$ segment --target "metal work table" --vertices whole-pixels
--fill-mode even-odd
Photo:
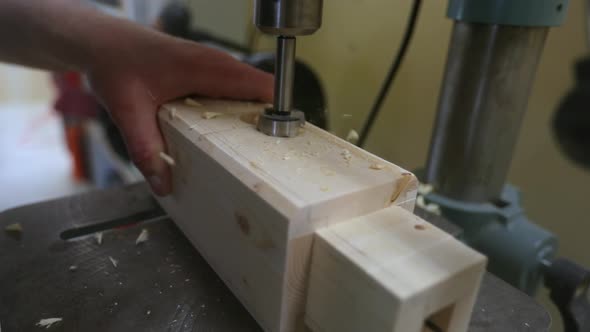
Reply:
[[[34,325],[41,319],[58,317],[64,319],[50,327],[50,331],[261,331],[260,327],[178,229],[153,200],[143,183],[123,188],[89,193],[17,208],[0,213],[0,228],[19,222],[23,233],[0,232],[0,325],[3,332],[45,330]],[[551,319],[545,310],[532,299],[489,274],[484,279],[472,318],[470,331],[546,331],[550,325]],[[142,229],[149,230],[149,240],[136,246],[135,242]],[[103,232],[102,244],[97,242],[96,232]],[[117,261],[116,267],[110,258]]]

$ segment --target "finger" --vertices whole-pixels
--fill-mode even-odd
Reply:
[[[201,71],[202,79],[196,84],[203,84],[204,91],[213,97],[255,100],[268,102],[272,102],[273,97],[274,79],[273,75],[260,70],[231,58],[231,59],[216,61],[213,59],[207,59],[202,62],[205,66]]]
[[[222,98],[246,100],[256,100],[266,102],[272,102],[273,96],[274,79],[272,75],[237,60],[223,52],[197,45],[194,52],[188,52],[186,60],[182,62],[182,67],[179,71],[179,75],[175,75],[177,88],[181,88],[184,94],[195,93],[204,96],[215,98]],[[196,45],[190,45],[193,49]],[[179,96],[170,96],[174,98]]]
[[[114,106],[111,112],[112,117],[119,128],[127,145],[131,159],[141,172],[157,195],[164,196],[171,192],[171,180],[169,167],[160,156],[161,152],[165,151],[165,146],[158,125],[156,112],[157,107],[147,100],[141,91],[129,92],[137,95],[128,95],[126,99],[128,102],[120,103]]]

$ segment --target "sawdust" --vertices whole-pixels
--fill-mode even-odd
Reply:
[[[95,234],[95,238],[98,245],[101,245],[103,240],[103,233],[101,232],[99,232]]]
[[[351,143],[356,143],[359,139],[359,135],[356,130],[352,129],[351,129],[348,134],[346,138],[347,141]]]
[[[216,118],[221,116],[224,114],[217,112],[205,112],[202,114],[202,118],[207,119],[207,120]]]
[[[420,183],[418,187],[418,194],[422,195],[426,195],[432,192],[433,190],[433,186],[430,184],[424,184]]]
[[[171,120],[175,120],[177,117],[177,110],[175,108],[171,108],[169,112],[169,119]]]
[[[343,151],[342,149],[341,155],[344,159],[345,161],[350,162],[352,158],[352,155],[350,151],[346,149],[344,149]]]
[[[434,203],[429,203],[427,202],[422,194],[419,194],[416,199],[416,205],[420,207],[430,213],[441,216],[442,212],[439,205]]]
[[[385,167],[385,165],[377,163],[374,163],[370,165],[369,168],[375,170],[383,170]]]
[[[159,157],[163,160],[170,166],[175,166],[176,164],[175,160],[169,155],[164,152],[160,152]]]
[[[38,323],[37,321],[36,326],[43,327],[44,327],[47,329],[49,329],[52,325],[62,321],[64,319],[60,318],[47,318],[45,319],[41,319]]]
[[[200,107],[203,106],[202,104],[191,98],[187,98],[184,100],[184,104],[188,106],[196,107]]]
[[[137,238],[135,242],[136,245],[138,245],[144,242],[148,241],[149,237],[149,233],[147,229],[142,229],[142,230]]]
[[[114,259],[114,258],[110,256],[108,257],[113,266],[116,268],[118,267],[118,260]]]

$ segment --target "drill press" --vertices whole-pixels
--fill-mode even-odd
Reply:
[[[258,121],[258,129],[265,134],[278,137],[293,137],[297,135],[300,125],[304,119],[303,113],[292,110],[296,46],[296,36],[310,35],[319,29],[321,25],[323,0],[255,0],[255,23],[262,32],[277,36],[277,47],[275,69],[274,107],[268,108]]]
[[[488,270],[529,294],[534,294],[543,278],[543,272],[552,260],[557,249],[557,240],[554,235],[529,220],[520,203],[520,193],[515,187],[505,184],[536,71],[550,27],[560,25],[565,18],[568,4],[567,0],[531,0],[509,1],[487,0],[450,0],[448,16],[455,21],[448,56],[444,83],[441,92],[437,117],[432,138],[425,179],[434,186],[434,190],[425,199],[439,205],[444,216],[463,229],[466,243],[489,257]]]

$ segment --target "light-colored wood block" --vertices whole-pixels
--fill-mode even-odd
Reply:
[[[462,332],[467,330],[471,312],[485,268],[485,258],[440,230],[407,211],[394,206],[317,231],[313,252],[306,309],[306,323],[315,331],[355,332],[360,331],[419,332],[425,330],[425,321],[429,320],[444,331]]]
[[[315,231],[394,206],[409,211],[413,210],[417,189],[417,179],[410,173],[309,124],[302,128],[299,137],[288,139],[268,137],[255,130],[255,121],[266,105],[250,103],[208,100],[203,99],[189,105],[181,101],[164,105],[159,113],[160,125],[168,147],[167,153],[172,157],[173,194],[165,198],[158,198],[161,204],[193,244],[266,331],[299,331],[304,329],[304,316],[310,263]]]
[[[168,146],[168,154],[176,161],[172,170],[174,191],[172,195],[159,201],[182,230],[266,331],[291,331],[303,315],[306,285],[313,235],[316,229],[382,209],[393,204],[412,210],[418,183],[412,174],[394,165],[308,124],[297,138],[283,139],[269,137],[256,131],[254,125],[255,118],[265,107],[260,104],[206,100],[198,100],[199,106],[190,106],[182,102],[165,105],[159,113],[161,127]],[[372,169],[371,165],[383,165],[383,169]]]

